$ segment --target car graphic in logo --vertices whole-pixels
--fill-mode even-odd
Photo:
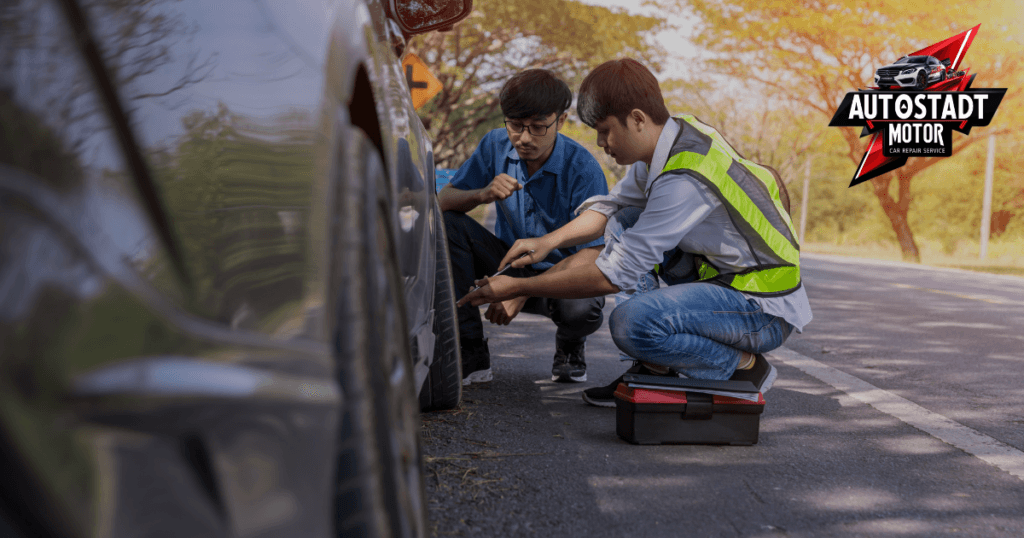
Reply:
[[[919,56],[904,56],[892,64],[878,69],[875,74],[874,81],[877,88],[884,89],[908,88],[918,90],[923,90],[936,83],[942,82],[956,74],[949,71],[950,60],[941,61],[933,56],[921,55]]]
[[[881,90],[953,91],[965,89],[971,85],[966,79],[969,70],[960,70],[960,64],[978,29],[978,25],[970,30],[901,57],[891,64],[877,69],[874,78],[874,89]]]

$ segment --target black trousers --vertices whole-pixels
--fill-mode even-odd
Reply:
[[[497,272],[499,264],[511,246],[490,232],[471,217],[456,211],[443,212],[453,273],[453,281],[456,299],[463,297],[473,285],[474,281]],[[577,299],[555,299],[530,297],[525,304],[521,312],[543,315],[556,323],[556,345],[579,343],[600,328],[603,321],[604,297]],[[479,308],[467,304],[458,309],[460,337],[470,339],[484,337],[482,318]],[[510,269],[506,274],[517,277],[534,276],[543,272],[529,267],[518,269]]]

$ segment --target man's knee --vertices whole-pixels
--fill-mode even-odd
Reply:
[[[631,300],[618,304],[609,317],[608,323],[609,331],[613,341],[618,348],[628,354],[633,355],[634,349],[635,323],[634,319],[636,314],[635,301]]]
[[[603,322],[603,306],[604,302],[603,298],[564,300],[560,301],[558,323],[576,328],[589,334],[598,330]]]
[[[450,240],[455,236],[464,236],[469,224],[467,221],[477,222],[465,213],[451,210],[444,211],[442,215],[447,234]]]
[[[491,233],[473,218],[465,213],[450,210],[443,212],[445,230],[450,250],[467,251],[475,249],[474,245],[486,240],[488,236],[493,237]]]

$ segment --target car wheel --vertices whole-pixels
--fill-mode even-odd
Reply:
[[[349,227],[342,226],[338,242],[346,260],[337,262],[347,268],[341,277],[339,300],[339,350],[352,352],[348,356],[341,354],[342,389],[345,396],[345,407],[340,428],[335,501],[336,527],[339,536],[402,537],[425,537],[425,487],[422,475],[422,458],[419,434],[420,427],[400,276],[397,265],[387,177],[377,149],[361,131],[355,131],[352,137],[355,150],[347,154],[357,162],[348,171],[354,180],[339,208],[339,216]]]
[[[917,80],[916,89],[921,90],[925,89],[927,86],[927,82],[925,74],[923,72],[919,72]]]
[[[461,403],[462,385],[462,371],[457,312],[455,306],[452,273],[445,229],[442,213],[435,201],[435,286],[434,303],[435,315],[433,323],[435,342],[433,360],[428,371],[427,379],[420,391],[420,405],[422,410],[442,410],[453,409]]]
[[[375,188],[370,199],[373,216],[366,223],[368,229],[376,228],[368,271],[373,271],[376,278],[370,284],[370,301],[372,330],[370,340],[370,357],[376,367],[370,369],[377,398],[375,408],[379,413],[377,434],[382,450],[385,477],[383,490],[390,523],[391,537],[425,536],[425,484],[423,479],[420,434],[421,427],[404,301],[403,286],[398,265],[395,236],[396,226],[392,218],[394,214],[389,194],[387,177],[377,151],[368,138],[362,137],[362,144],[372,166],[367,178]]]

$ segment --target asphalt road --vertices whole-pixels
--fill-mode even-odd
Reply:
[[[554,345],[554,325],[545,318],[523,314],[507,327],[488,326],[495,381],[469,387],[461,410],[424,415],[424,442],[430,518],[435,536],[674,536],[930,536],[1024,537],[1024,279],[809,254],[804,260],[806,282],[815,320],[773,356],[781,375],[766,399],[759,443],[750,447],[629,445],[615,435],[615,410],[587,406],[579,395],[584,388],[605,384],[625,370],[605,326],[587,341],[588,383],[552,384],[549,373]]]

